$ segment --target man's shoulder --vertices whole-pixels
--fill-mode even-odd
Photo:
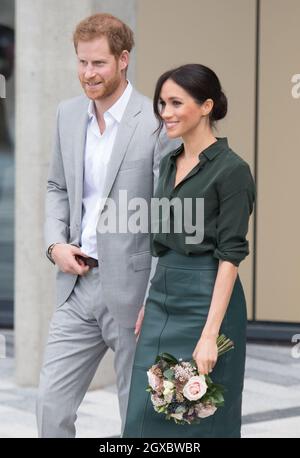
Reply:
[[[136,90],[135,91],[141,98],[144,107],[153,111],[153,101],[147,96],[143,94]]]
[[[150,104],[152,104],[152,102],[150,98],[142,93],[134,86],[132,86],[132,90],[130,98],[136,98],[146,102]]]
[[[88,110],[89,100],[86,96],[82,95],[79,95],[81,96],[78,96],[61,101],[58,106],[58,109],[60,113],[72,114],[75,112],[82,112],[82,110]]]
[[[130,103],[135,103],[139,104],[143,112],[144,111],[149,112],[153,114],[154,116],[153,109],[153,103],[151,99],[147,96],[138,91],[137,89],[133,88],[133,90],[130,99]]]

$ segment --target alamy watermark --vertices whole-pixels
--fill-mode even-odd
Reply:
[[[6,81],[4,75],[0,74],[0,98],[6,98]]]
[[[292,88],[291,93],[293,98],[296,99],[300,98],[300,74],[294,74],[291,79],[291,81],[294,85]]]
[[[297,344],[293,346],[291,350],[291,354],[292,358],[296,358],[296,359],[300,358],[300,334],[297,334],[293,335],[291,340],[294,344],[295,343]]]
[[[141,233],[166,233],[185,234],[185,244],[199,244],[203,241],[204,235],[204,198],[185,198],[181,199],[177,197],[172,199],[164,198],[152,198],[149,206],[149,201],[143,198],[136,197],[129,200],[127,190],[119,190],[118,205],[115,200],[110,198],[100,200],[100,205],[105,205],[105,211],[98,222],[97,229],[101,234],[108,233],[112,234],[119,233],[130,233],[134,234]],[[170,216],[171,212],[173,221],[172,226]]]

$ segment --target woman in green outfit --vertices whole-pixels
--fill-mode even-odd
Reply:
[[[164,73],[157,82],[154,99],[154,110],[160,122],[160,128],[165,125],[169,138],[182,137],[183,144],[163,158],[160,165],[160,176],[155,198],[180,199],[183,209],[186,199],[204,199],[204,208],[195,204],[191,216],[186,211],[189,221],[183,221],[182,230],[178,230],[178,216],[174,206],[170,205],[167,220],[165,214],[159,222],[159,230],[152,234],[151,250],[153,255],[159,257],[155,274],[152,280],[148,299],[139,321],[143,321],[142,328],[137,324],[136,333],[140,332],[133,369],[126,423],[123,437],[196,437],[240,437],[241,423],[241,406],[244,377],[247,315],[244,293],[238,274],[239,263],[249,254],[247,236],[249,217],[252,212],[255,194],[255,186],[248,164],[228,147],[227,138],[216,138],[213,131],[215,122],[223,118],[227,111],[227,101],[217,76],[211,69],[199,64],[189,64]],[[170,421],[166,421],[164,415],[155,412],[151,403],[150,394],[145,391],[148,384],[146,371],[154,364],[156,356],[164,351],[187,361],[194,358],[200,374],[209,374],[215,383],[220,383],[226,387],[224,407],[219,408],[214,415],[200,420],[199,424],[183,425]],[[233,341],[235,348],[217,360],[217,336],[223,333]],[[197,233],[201,214],[204,232]],[[170,230],[163,230],[162,225],[168,221]],[[191,226],[196,229],[191,233]]]

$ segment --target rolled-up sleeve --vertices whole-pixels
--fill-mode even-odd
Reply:
[[[221,182],[219,186],[219,212],[216,223],[217,239],[217,244],[214,253],[214,257],[230,262],[239,267],[240,262],[249,254],[249,245],[246,236],[248,231],[249,219],[252,212],[255,199],[255,186],[249,166],[245,163],[241,163],[228,173]]]

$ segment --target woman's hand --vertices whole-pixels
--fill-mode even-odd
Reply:
[[[206,336],[202,335],[199,340],[195,348],[193,353],[193,357],[196,362],[198,368],[199,374],[208,375],[213,369],[217,361],[218,355],[218,351],[216,342],[217,336]]]
[[[137,320],[135,325],[135,329],[134,333],[136,337],[136,341],[138,340],[142,325],[144,317],[145,306],[143,305],[139,312]]]

